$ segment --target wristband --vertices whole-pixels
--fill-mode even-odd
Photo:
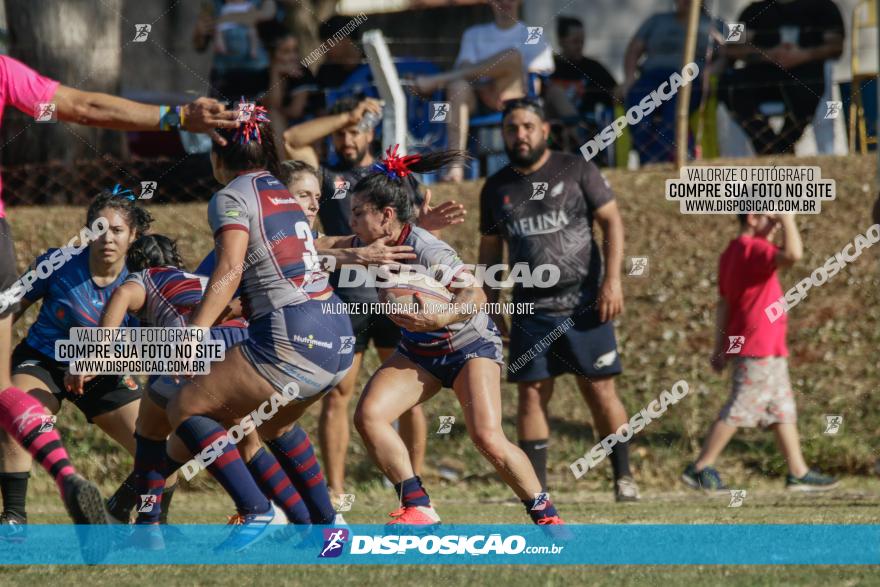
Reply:
[[[172,107],[163,104],[160,108],[160,112],[159,129],[162,131],[167,131],[180,128],[181,125],[180,106]]]

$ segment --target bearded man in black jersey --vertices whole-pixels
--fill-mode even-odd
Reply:
[[[518,383],[519,396],[517,426],[520,446],[527,453],[546,492],[547,447],[549,442],[548,407],[556,377],[565,373],[575,374],[579,388],[592,413],[598,433],[602,438],[619,430],[629,419],[615,389],[614,377],[622,372],[612,322],[624,310],[621,278],[624,238],[622,220],[610,186],[596,166],[577,155],[551,151],[546,147],[550,130],[541,103],[528,99],[507,102],[501,127],[510,164],[488,179],[481,192],[481,221],[480,264],[493,265],[502,262],[504,245],[508,247],[509,264],[527,263],[533,274],[540,265],[558,266],[558,281],[550,287],[538,287],[520,280],[513,288],[513,302],[533,304],[534,314],[513,315],[509,328],[505,316],[492,316],[497,326],[511,338],[507,380]],[[640,494],[629,469],[628,442],[619,442],[609,455],[614,472],[616,501],[637,501]],[[593,237],[593,219],[601,225],[603,240],[601,253]],[[496,301],[499,290],[485,287],[489,302]]]

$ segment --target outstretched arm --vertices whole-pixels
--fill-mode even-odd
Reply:
[[[164,120],[160,120],[162,113],[161,106],[145,104],[102,93],[83,91],[61,85],[57,90],[52,100],[56,105],[56,113],[60,120],[91,126],[121,130],[162,130]],[[180,127],[186,131],[212,133],[215,128],[234,128],[238,127],[237,112],[226,110],[225,106],[216,100],[203,97],[181,107],[180,116]],[[212,134],[216,141],[220,138]]]

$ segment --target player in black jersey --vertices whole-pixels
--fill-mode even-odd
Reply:
[[[492,316],[503,333],[510,333],[508,380],[518,382],[519,402],[517,425],[520,445],[528,455],[546,491],[546,467],[549,432],[547,413],[555,378],[567,372],[576,375],[579,388],[592,413],[598,433],[604,438],[628,422],[627,414],[616,393],[613,379],[621,370],[612,321],[624,310],[620,275],[623,255],[623,225],[611,188],[596,166],[577,155],[549,151],[546,144],[549,128],[540,102],[526,99],[509,102],[505,108],[502,129],[510,164],[488,179],[481,193],[481,226],[480,264],[493,265],[501,262],[504,244],[508,246],[510,266],[524,262],[532,269],[544,264],[559,267],[559,280],[554,286],[537,288],[519,282],[513,289],[513,302],[533,303],[534,315],[513,315],[509,330],[504,316]],[[627,443],[619,443],[609,456],[614,470],[616,500],[637,501],[640,495],[629,468]],[[602,255],[593,237],[593,219],[602,226],[605,265],[603,273]],[[499,290],[485,287],[490,302],[496,301]]]

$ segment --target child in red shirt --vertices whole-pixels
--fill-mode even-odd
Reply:
[[[765,309],[784,295],[777,274],[777,268],[790,266],[801,258],[803,248],[793,215],[782,215],[740,214],[741,234],[730,243],[721,256],[719,266],[719,300],[716,317],[717,334],[711,365],[719,373],[730,358],[732,369],[732,393],[711,429],[698,460],[685,469],[681,480],[694,489],[725,490],[718,473],[712,466],[739,427],[772,427],[789,470],[786,482],[787,489],[802,491],[827,490],[837,485],[837,480],[808,468],[802,456],[796,422],[796,409],[788,373],[786,336],[788,316],[784,314],[771,323]],[[773,234],[782,226],[784,245],[780,248],[772,243]]]

